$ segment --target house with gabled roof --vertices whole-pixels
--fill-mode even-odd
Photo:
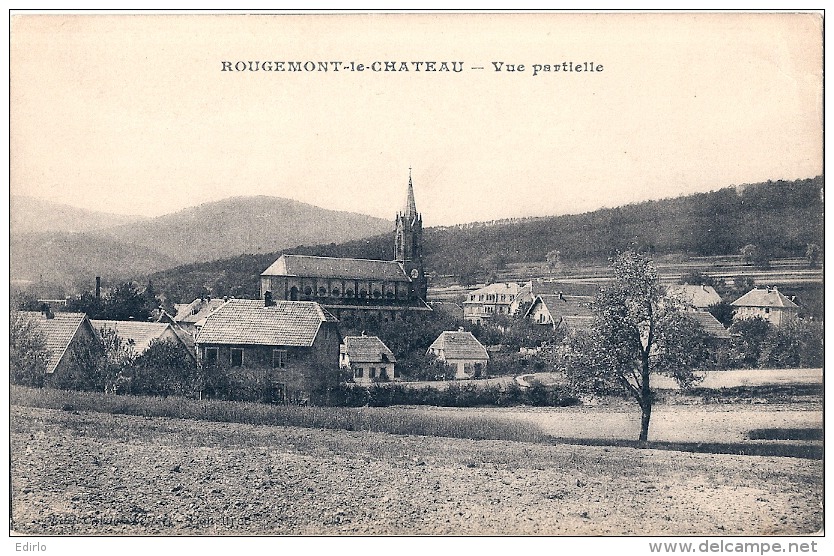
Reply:
[[[230,377],[240,381],[265,380],[274,386],[273,400],[296,401],[306,398],[314,386],[337,381],[340,347],[340,337],[335,317],[315,302],[230,299],[207,316],[196,338],[198,354],[202,365],[221,367],[228,370]]]
[[[798,313],[799,306],[783,294],[775,286],[762,289],[756,287],[730,304],[736,309],[733,320],[738,320],[759,317],[765,319],[775,326],[781,326],[795,319]]]
[[[61,312],[52,313],[49,309],[41,312],[20,311],[20,315],[36,325],[43,337],[48,354],[46,370],[47,384],[53,381],[71,366],[73,350],[76,346],[81,347],[86,342],[91,342],[97,339],[97,333],[85,313]]]
[[[175,322],[179,325],[181,329],[195,337],[206,317],[219,307],[225,303],[227,299],[205,297],[196,299],[190,303],[179,304],[175,304],[176,315],[173,317]]]
[[[566,295],[561,292],[554,294],[545,294],[537,295],[523,317],[534,323],[545,326],[550,326],[556,329],[562,327],[568,330],[590,330],[593,323],[593,315],[591,307],[594,298],[590,296]]]
[[[395,370],[396,358],[391,350],[376,336],[368,336],[364,335],[358,336],[344,336],[340,349],[340,367],[350,369],[353,375],[353,381],[358,384],[370,384],[376,381],[387,381],[395,379]]]
[[[711,306],[722,302],[722,298],[712,286],[704,285],[699,285],[684,284],[668,286],[667,290],[668,295],[677,299],[683,303],[688,307],[698,310],[705,311]]]
[[[179,334],[170,323],[157,322],[98,320],[91,320],[91,324],[98,331],[111,330],[133,349],[136,355],[143,355],[154,341],[169,341],[176,345],[182,346],[196,366],[196,357],[192,349],[183,338],[184,334]]]
[[[427,355],[431,355],[455,368],[455,379],[477,378],[483,376],[489,359],[489,355],[486,349],[470,332],[460,329],[456,331],[443,331],[427,350]]]

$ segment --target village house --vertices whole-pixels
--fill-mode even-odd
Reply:
[[[80,347],[97,339],[97,333],[85,313],[63,312],[53,313],[49,308],[41,312],[20,311],[19,315],[35,324],[41,333],[48,353],[46,369],[46,385],[55,380],[72,365],[72,355],[74,347]]]
[[[483,376],[489,359],[488,353],[485,347],[469,332],[460,329],[456,331],[443,331],[427,350],[427,355],[433,355],[438,359],[455,368],[455,379],[477,378]]]
[[[173,318],[180,328],[195,338],[207,316],[222,305],[228,300],[217,298],[206,297],[196,299],[190,303],[176,304],[174,306],[176,313]]]
[[[497,316],[514,316],[519,308],[520,299],[519,295],[522,286],[517,283],[495,283],[469,292],[463,304],[463,315],[466,320],[474,324],[482,324]]]
[[[568,330],[590,330],[593,322],[593,315],[591,307],[594,298],[590,296],[568,295],[559,292],[555,294],[541,294],[536,296],[523,317],[538,325],[549,326],[555,329],[562,327]]]
[[[230,299],[207,317],[196,339],[198,354],[203,365],[227,368],[232,377],[242,382],[267,380],[272,386],[274,401],[298,401],[307,398],[312,390],[321,385],[335,383],[339,361],[340,341],[336,318],[315,302]]]
[[[668,295],[677,299],[686,304],[688,308],[702,311],[706,311],[711,306],[722,302],[722,298],[712,286],[683,284],[684,285],[672,285],[667,288]]]
[[[779,291],[776,286],[760,289],[756,286],[731,304],[736,309],[733,320],[738,320],[759,317],[768,321],[773,325],[779,327],[792,321],[797,317],[799,306]]]
[[[196,356],[184,338],[185,332],[178,333],[171,324],[159,322],[125,321],[101,320],[92,320],[91,323],[97,331],[111,330],[132,348],[136,355],[141,355],[145,353],[154,341],[168,341],[183,348],[188,354],[192,362],[196,365]]]
[[[377,336],[345,336],[340,347],[340,367],[350,369],[353,374],[353,381],[358,384],[370,384],[377,381],[389,381],[395,378],[395,369],[396,359],[393,353]]]
[[[294,255],[282,255],[261,274],[260,293],[262,299],[315,301],[340,320],[351,317],[363,320],[372,317],[382,323],[402,318],[407,311],[427,312],[431,311],[426,302],[427,286],[422,257],[422,216],[416,211],[411,175],[409,178],[404,210],[396,215],[394,245],[394,261]]]

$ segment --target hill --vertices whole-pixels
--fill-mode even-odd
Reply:
[[[70,292],[99,275],[110,281],[129,278],[140,279],[159,270],[196,261],[210,261],[243,253],[272,252],[302,244],[340,242],[387,232],[394,226],[390,221],[359,214],[327,210],[292,200],[270,197],[237,197],[198,206],[155,218],[124,217],[95,212],[24,197],[14,197],[11,208],[12,224],[10,241],[11,279],[38,282],[40,291]]]
[[[427,271],[467,279],[474,276],[480,278],[507,264],[544,261],[548,252],[559,249],[563,261],[600,263],[617,250],[633,247],[655,255],[682,253],[694,256],[737,254],[743,245],[756,244],[774,257],[803,257],[808,243],[823,244],[823,177],[787,182],[779,181],[724,188],[717,191],[594,211],[581,214],[424,229],[424,252]],[[259,274],[283,252],[329,256],[388,259],[392,256],[392,234],[385,234],[338,244],[304,246],[256,255],[250,255],[169,269],[153,275],[154,284],[174,301],[191,299],[203,293],[252,297],[258,296]]]
[[[147,219],[146,217],[131,215],[121,215],[88,210],[26,196],[11,195],[10,200],[10,233],[15,234],[50,232],[86,232],[115,226],[135,223]]]
[[[303,244],[341,242],[391,231],[393,224],[389,221],[360,214],[328,210],[289,199],[263,196],[235,197],[190,208],[142,222],[125,225],[98,232],[114,240],[148,248],[182,263],[209,261],[244,253],[272,252]]]

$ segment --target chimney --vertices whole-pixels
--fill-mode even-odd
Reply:
[[[96,285],[95,286],[95,298],[98,299],[100,298],[101,282],[101,278],[100,276],[96,276],[95,281]]]
[[[264,305],[265,307],[269,307],[275,305],[275,303],[273,299],[271,291],[267,291],[265,292],[264,293]]]

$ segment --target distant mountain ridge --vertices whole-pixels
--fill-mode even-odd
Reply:
[[[12,234],[54,232],[86,232],[133,223],[148,219],[148,217],[133,215],[122,215],[89,210],[22,195],[11,195],[10,200],[10,230]]]
[[[204,204],[154,218],[130,217],[89,211],[27,197],[13,197],[11,204],[11,279],[49,283],[69,290],[91,282],[96,275],[116,279],[138,278],[171,266],[230,257],[246,253],[271,252],[303,244],[338,243],[389,232],[394,222],[361,214],[328,210],[293,200],[275,197],[257,196],[253,197],[236,197]]]

